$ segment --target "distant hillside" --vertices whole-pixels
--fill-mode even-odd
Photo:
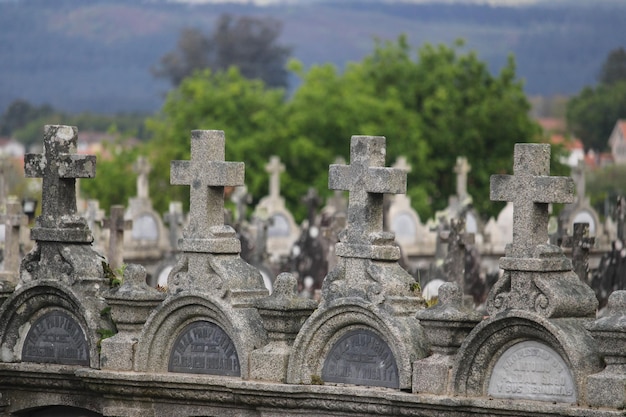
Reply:
[[[36,104],[46,103],[70,111],[121,112],[158,110],[169,86],[163,81],[154,79],[148,70],[164,54],[174,48],[180,29],[186,26],[198,27],[209,32],[214,21],[222,13],[274,16],[284,22],[283,42],[293,46],[294,56],[307,64],[332,62],[341,67],[349,60],[359,60],[372,50],[373,38],[392,39],[405,32],[416,48],[425,42],[449,44],[457,38],[466,38],[468,48],[477,50],[480,58],[488,62],[492,71],[497,71],[511,52],[516,56],[519,76],[525,79],[527,92],[531,94],[575,94],[585,85],[593,84],[601,64],[610,50],[626,44],[626,2],[576,2],[548,2],[530,6],[508,7],[468,4],[416,4],[354,1],[302,3],[261,7],[251,5],[221,4],[190,5],[157,1],[121,0],[0,0],[0,111],[18,97]]]

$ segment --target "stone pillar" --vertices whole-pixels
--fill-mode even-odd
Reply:
[[[129,371],[133,369],[135,345],[148,316],[156,306],[163,301],[166,295],[147,285],[146,280],[146,271],[141,265],[129,264],[124,271],[123,282],[121,286],[110,290],[104,295],[111,309],[111,316],[119,332],[112,337],[104,339],[101,344],[101,368],[105,369]]]
[[[417,361],[413,365],[413,383],[412,392],[417,393],[426,393],[442,395],[447,394],[450,389],[451,375],[455,355],[465,338],[483,317],[475,311],[463,307],[463,292],[458,283],[452,283],[448,282],[441,285],[439,289],[439,303],[432,307],[418,312],[416,317],[423,326],[433,354],[427,358]]]
[[[588,327],[599,346],[600,353],[604,359],[606,367],[602,372],[589,376],[587,380],[587,397],[590,405],[596,407],[608,407],[622,409],[626,408],[626,351],[624,347],[626,343],[626,291],[615,291],[610,295],[605,316],[597,320]]]
[[[306,319],[310,316],[317,306],[315,301],[299,297],[297,293],[297,278],[291,273],[282,273],[275,280],[273,293],[268,297],[257,301],[256,306],[263,321],[263,325],[268,334],[269,343],[265,346],[252,352],[250,358],[252,379],[285,383],[286,379],[288,362],[292,344]]]
[[[109,267],[114,271],[123,265],[124,251],[124,231],[132,229],[132,220],[124,220],[124,207],[121,205],[112,205],[110,211],[110,217],[104,220],[104,227],[109,229],[109,236],[108,255]]]

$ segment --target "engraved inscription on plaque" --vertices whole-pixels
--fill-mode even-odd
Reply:
[[[389,347],[377,334],[369,330],[359,329],[348,333],[340,338],[332,347],[324,363],[322,371],[322,379],[326,382],[331,382],[370,386],[377,386],[393,388],[399,388],[399,381],[398,370],[394,356]]]
[[[50,363],[72,365],[89,365],[89,353],[87,341],[83,330],[71,316],[59,309],[45,314],[34,322],[28,332],[22,348],[22,362]]]
[[[220,327],[213,323],[205,321],[199,321],[187,325],[178,337],[171,351],[168,371],[173,372],[233,376],[240,376],[240,369],[237,351],[231,339]]]
[[[516,399],[527,399],[543,401],[572,403],[576,402],[576,392],[572,375],[566,364],[559,354],[549,347],[536,341],[524,341],[513,346],[505,351],[495,364],[489,383],[488,394],[494,397]]]

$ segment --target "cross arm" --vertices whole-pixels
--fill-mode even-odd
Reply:
[[[349,191],[352,187],[353,181],[354,183],[354,178],[351,171],[351,167],[346,165],[332,164],[329,167],[329,171],[328,188],[332,190],[338,190]]]
[[[58,172],[59,178],[94,178],[96,171],[96,155],[65,154],[61,154],[59,158]]]
[[[368,174],[365,183],[366,192],[367,191],[371,193],[388,194],[402,194],[406,193],[407,181],[407,177],[405,172],[399,169],[382,167],[370,167],[368,170]]]
[[[170,167],[171,168],[170,183],[173,185],[191,185],[191,174],[190,172],[191,162],[186,160],[172,160]]]
[[[514,197],[517,193],[516,189],[515,178],[510,175],[492,175],[490,178],[490,200],[495,201],[513,201]]]
[[[24,163],[25,176],[28,178],[39,178],[43,177],[45,168],[47,162],[45,157],[41,154],[25,154],[25,165]]]
[[[575,184],[572,178],[568,177],[560,177],[538,176],[534,178],[534,201],[540,203],[574,203],[574,196]]]
[[[244,185],[245,169],[245,163],[241,162],[219,161],[211,161],[209,172],[206,181],[206,186],[240,186]]]

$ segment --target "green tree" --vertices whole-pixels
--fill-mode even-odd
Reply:
[[[158,210],[164,211],[169,201],[175,199],[188,203],[189,187],[174,187],[169,184],[170,160],[189,160],[189,139],[191,129],[217,129],[226,131],[226,159],[246,162],[246,185],[257,200],[268,192],[268,176],[264,168],[271,155],[278,155],[286,166],[287,175],[281,177],[281,192],[299,220],[305,215],[300,199],[311,185],[323,195],[328,195],[328,165],[341,155],[349,162],[350,136],[358,134],[387,136],[387,165],[393,164],[398,156],[405,155],[414,169],[409,176],[408,191],[421,216],[427,218],[447,204],[447,197],[455,191],[453,168],[457,156],[466,156],[473,167],[469,188],[479,212],[489,216],[498,210],[489,200],[489,175],[511,171],[513,143],[536,140],[539,128],[528,117],[529,106],[516,75],[512,57],[496,77],[492,75],[474,53],[462,53],[463,44],[457,43],[451,47],[426,45],[415,54],[402,36],[395,42],[377,43],[372,54],[360,62],[352,63],[342,73],[331,65],[318,65],[305,70],[296,60],[289,65],[303,80],[299,88],[288,100],[283,89],[268,88],[262,81],[246,79],[235,67],[225,72],[202,71],[184,79],[180,86],[170,92],[159,115],[147,121],[147,126],[153,137],[140,152],[148,155],[153,167],[151,175],[151,194]],[[117,176],[134,182],[134,176],[119,172]]]
[[[133,147],[127,144],[121,138],[114,143],[110,143],[104,144],[103,152],[97,155],[97,162],[96,177],[88,180],[82,180],[80,183],[82,193],[85,198],[91,198],[98,199],[101,208],[109,212],[110,206],[116,204],[127,205],[130,197],[136,195],[136,178],[137,174],[133,172],[132,167],[138,156],[142,154],[143,146]]]
[[[196,71],[209,68],[215,71],[223,71],[233,66],[238,67],[242,75],[250,79],[261,79],[270,87],[287,87],[287,78],[286,61],[292,49],[277,42],[282,30],[282,23],[274,18],[244,17],[235,18],[228,14],[224,14],[219,17],[214,31],[210,36],[206,36],[197,28],[186,28],[182,30],[176,49],[164,55],[152,71],[155,76],[169,79],[173,86],[178,86],[184,78],[190,76]]]
[[[173,187],[169,184],[170,160],[185,160],[190,158],[190,131],[197,129],[207,129],[224,130],[226,135],[226,159],[236,161],[246,161],[246,184],[253,195],[262,197],[264,186],[267,190],[264,167],[270,155],[284,148],[284,89],[267,89],[261,81],[245,79],[235,67],[225,72],[214,73],[207,69],[183,80],[180,86],[169,93],[160,114],[148,120],[147,126],[154,136],[146,148],[153,167],[151,174],[151,194],[156,206],[165,211],[169,200],[176,199],[188,204],[189,198],[189,187]]]
[[[605,151],[608,147],[608,139],[618,119],[626,118],[626,51],[621,47],[610,52],[602,66],[599,77],[599,84],[594,87],[587,86],[576,96],[572,97],[567,104],[566,115],[568,127],[572,133],[581,139],[587,149],[593,149],[597,151]]]
[[[603,64],[600,72],[599,81],[601,84],[610,85],[622,81],[626,81],[626,50],[622,47],[620,47],[611,51]]]
[[[50,105],[35,106],[24,100],[14,100],[8,107],[2,115],[0,115],[0,135],[11,135],[16,131],[24,127],[29,123],[45,116],[48,116],[56,112],[54,110]]]
[[[626,80],[610,85],[601,84],[595,88],[587,87],[569,101],[567,108],[567,122],[570,130],[583,141],[585,148],[604,152],[608,147],[608,139],[618,119],[626,118]]]
[[[403,36],[395,42],[377,43],[374,52],[359,63],[351,64],[340,76],[332,66],[315,67],[303,76],[303,83],[289,104],[291,135],[305,137],[321,146],[347,158],[350,134],[384,135],[388,138],[387,161],[391,165],[400,154],[406,156],[413,168],[409,176],[409,195],[422,217],[430,217],[435,210],[444,208],[455,187],[453,168],[457,156],[466,156],[473,167],[469,188],[479,212],[492,215],[497,210],[489,200],[489,178],[491,174],[510,170],[514,143],[537,140],[539,128],[528,116],[529,106],[520,82],[515,77],[515,63],[511,57],[498,76],[493,76],[473,52],[461,54],[462,41],[450,47],[426,45],[420,49],[416,60],[411,57],[411,49]]]
[[[611,165],[591,171],[586,174],[586,189],[593,207],[600,213],[604,212],[605,201],[609,201],[610,203],[614,203],[617,196],[622,196],[626,195],[626,183],[623,178],[626,178],[626,166],[622,165]]]

